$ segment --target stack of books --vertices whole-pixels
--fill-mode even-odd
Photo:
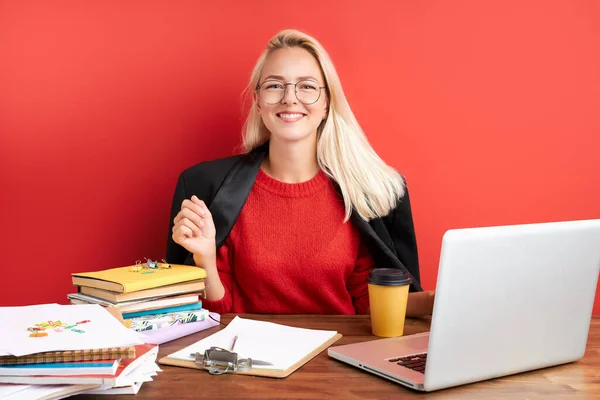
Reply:
[[[26,391],[20,394],[22,399],[25,393],[40,391],[44,387],[47,391],[51,385],[68,385],[72,388],[67,393],[71,395],[79,393],[100,393],[104,394],[121,393],[134,394],[138,392],[142,384],[151,380],[161,370],[155,363],[158,353],[158,345],[150,344],[142,344],[133,346],[99,349],[92,349],[73,351],[65,351],[47,352],[18,357],[12,356],[0,356],[0,385],[12,384],[29,385],[20,389]]]
[[[15,398],[60,398],[79,393],[107,393],[116,392],[136,393],[144,382],[149,382],[160,370],[156,363],[158,345],[145,343],[140,334],[124,327],[122,323],[99,305],[70,305],[44,304],[40,305],[17,307],[0,307],[0,317],[6,324],[5,335],[0,351],[0,397]]]
[[[128,326],[132,329],[139,332],[155,330],[181,324],[202,321],[208,318],[208,311],[202,308],[202,303],[199,297],[204,293],[206,272],[204,269],[192,266],[161,263],[149,260],[145,263],[93,272],[72,273],[72,284],[78,287],[77,293],[67,294],[71,304],[98,304],[105,307],[117,308]]]

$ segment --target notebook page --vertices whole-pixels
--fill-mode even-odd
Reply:
[[[234,351],[242,358],[249,358],[270,362],[273,366],[262,366],[254,365],[255,369],[285,370],[293,365],[328,340],[338,333],[334,331],[316,330],[292,327],[274,323],[244,319],[236,316],[224,329],[169,356],[181,360],[192,361],[191,353],[202,352],[214,345],[229,350],[233,342],[234,337],[237,336]]]
[[[143,343],[143,335],[128,329],[118,320],[102,307],[96,304],[84,305],[59,305],[52,304],[15,307],[0,307],[0,318],[3,322],[2,352],[8,352],[13,355],[20,356],[41,352],[67,350],[83,350],[93,348],[102,348],[128,346]],[[35,337],[36,333],[42,336]]]

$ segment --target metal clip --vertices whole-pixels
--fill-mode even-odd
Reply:
[[[194,362],[208,371],[209,373],[217,375],[229,372],[244,372],[252,369],[252,358],[243,359],[239,359],[237,353],[218,347],[211,347],[202,354],[198,352],[189,355],[194,358]]]

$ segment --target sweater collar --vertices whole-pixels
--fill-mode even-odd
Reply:
[[[321,170],[312,178],[306,181],[298,183],[288,183],[280,181],[270,176],[261,169],[259,169],[255,182],[256,186],[261,188],[280,197],[297,198],[311,196],[320,191],[326,188],[329,180],[325,173]]]

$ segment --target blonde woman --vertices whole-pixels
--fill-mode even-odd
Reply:
[[[412,281],[407,314],[413,316],[431,313],[434,292],[422,292],[415,235],[408,193],[402,176],[382,160],[373,150],[352,113],[333,64],[324,48],[313,38],[299,31],[285,30],[272,37],[253,70],[249,87],[253,94],[253,102],[243,130],[244,154],[197,164],[180,174],[173,200],[171,232],[167,248],[167,262],[197,265],[207,271],[205,308],[220,313],[275,313],[340,314],[369,313],[367,275],[373,267],[397,268],[410,274]]]

